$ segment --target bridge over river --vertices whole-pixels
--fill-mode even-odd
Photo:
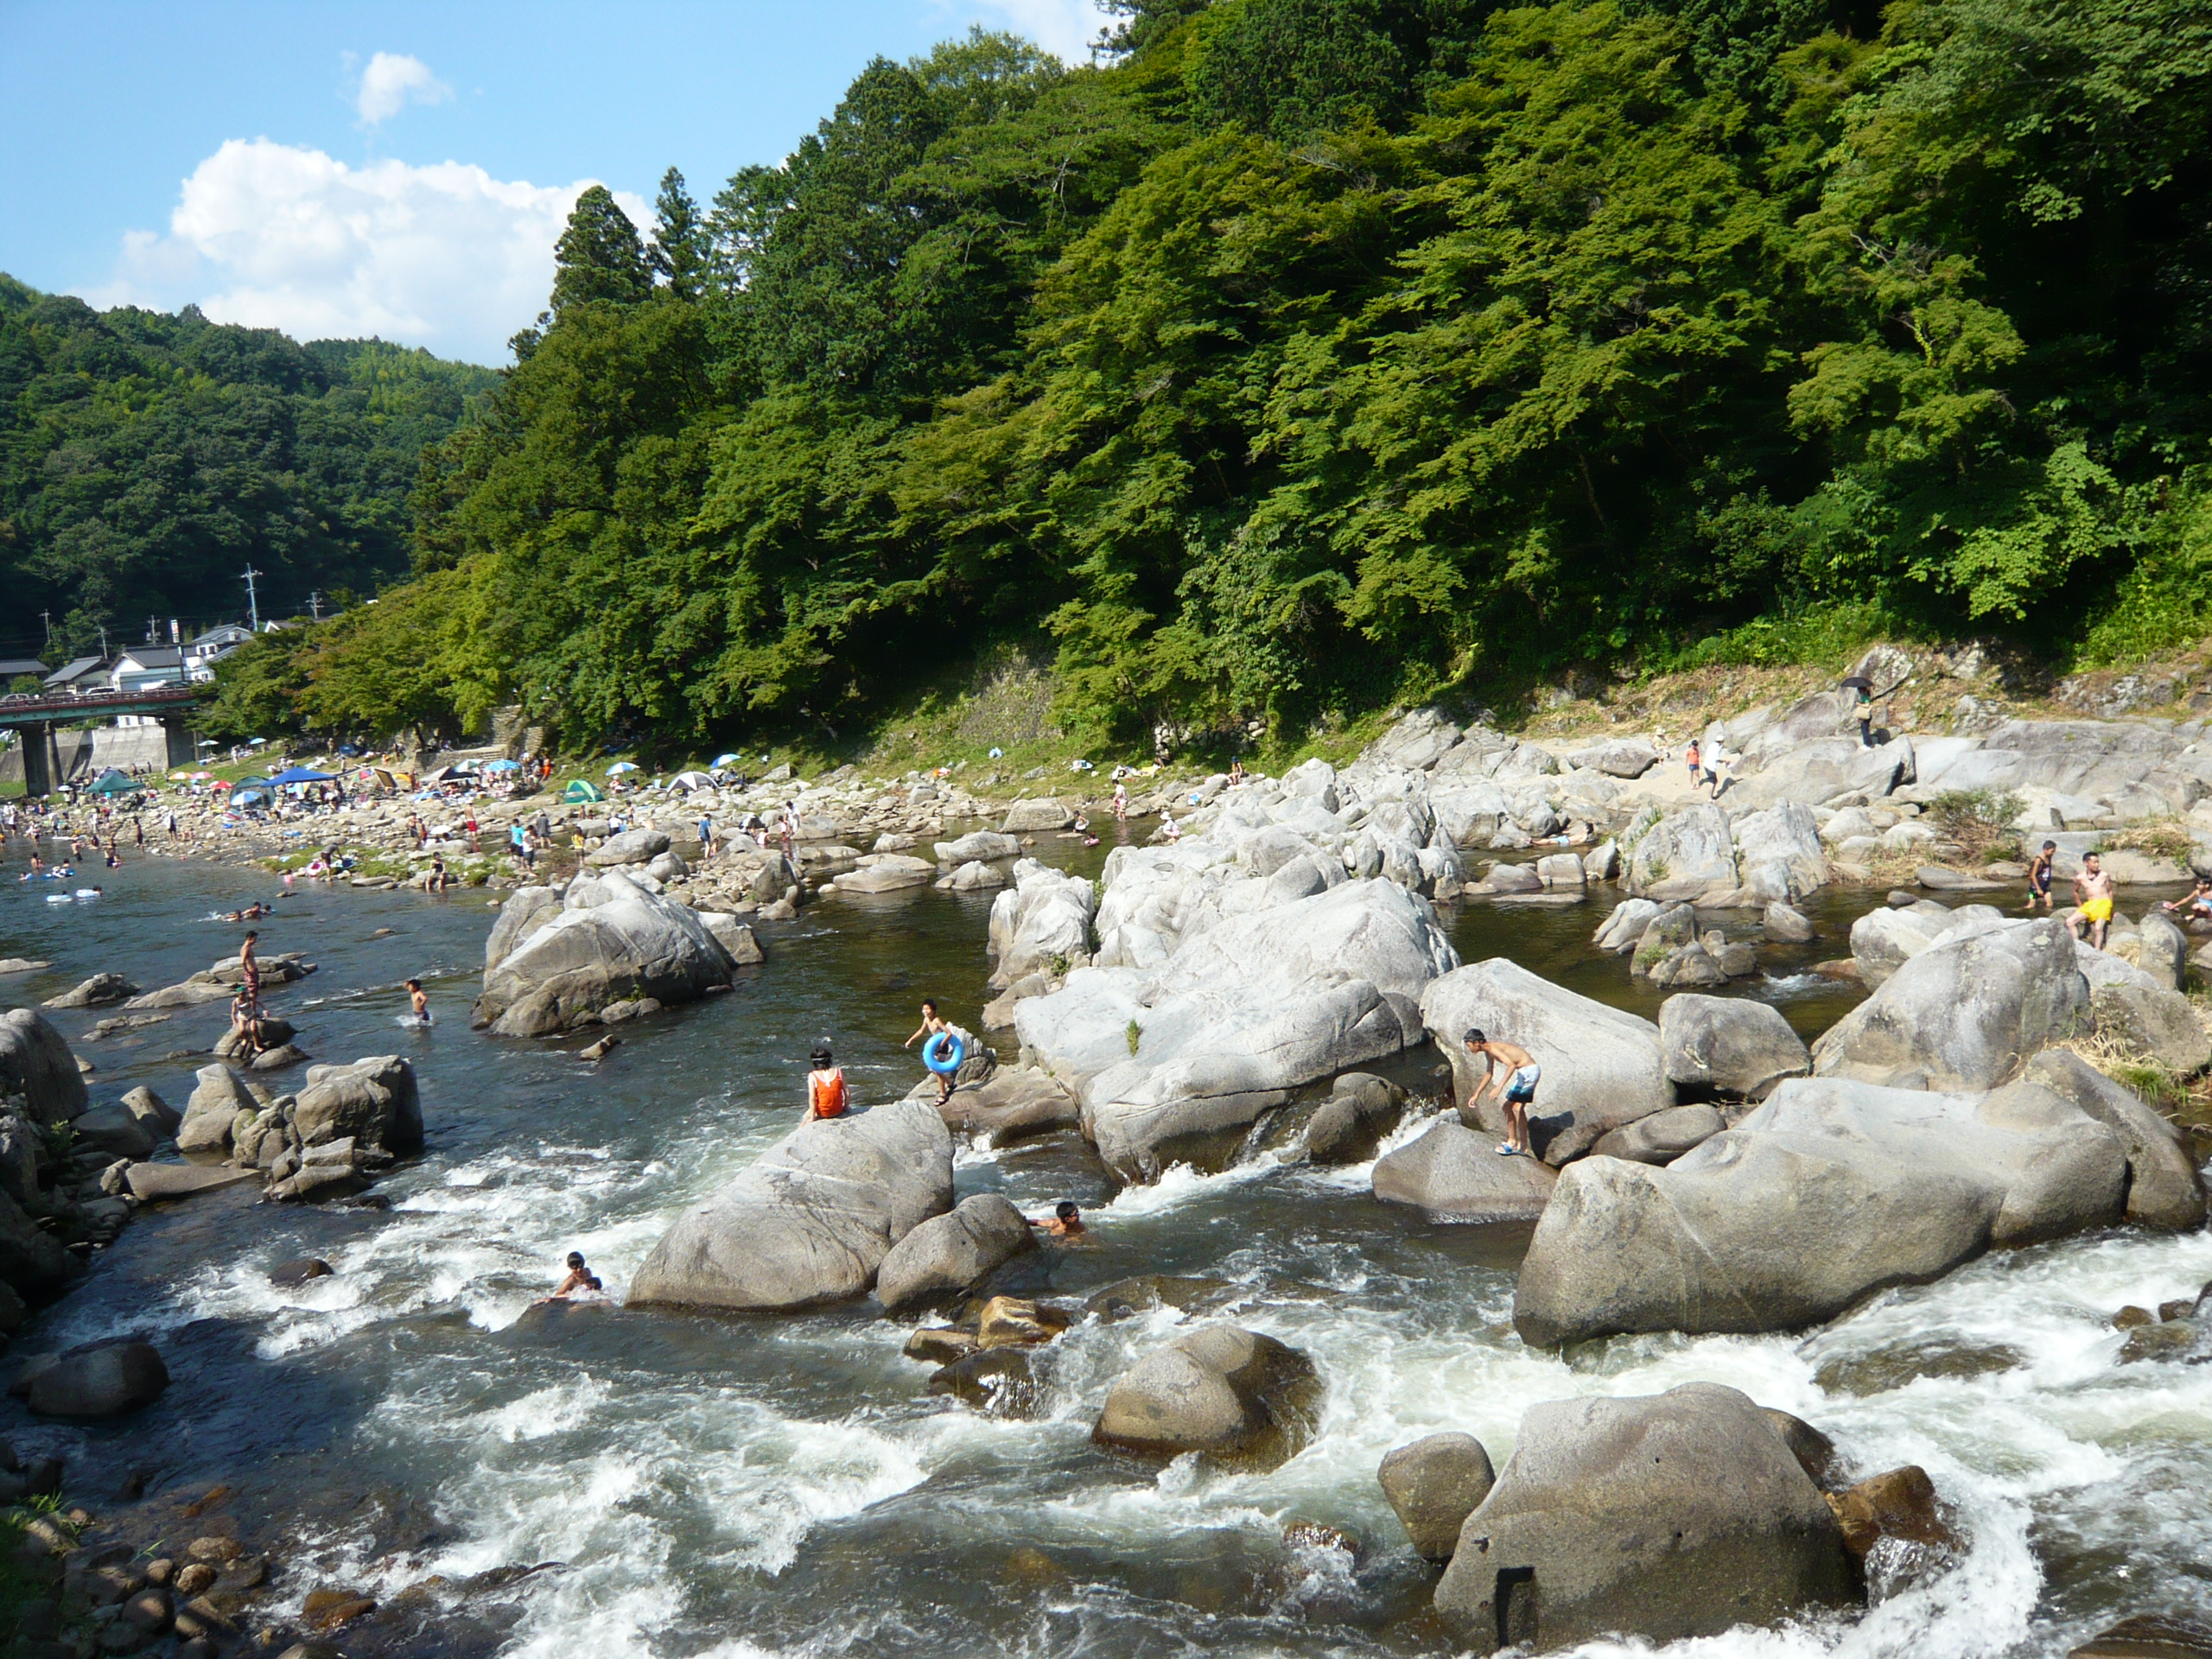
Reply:
[[[73,695],[29,694],[0,697],[0,729],[13,728],[21,731],[26,793],[35,797],[50,793],[64,772],[55,737],[56,728],[125,715],[147,716],[158,721],[166,734],[166,766],[190,766],[197,759],[190,728],[193,709],[213,686],[167,684],[130,690]]]

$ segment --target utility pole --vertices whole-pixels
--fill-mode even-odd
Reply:
[[[322,600],[319,589],[310,592],[310,605],[314,620],[320,621],[320,609]]]
[[[50,649],[52,641],[51,618],[50,610],[41,612],[44,629],[46,647]]]
[[[148,626],[145,643],[151,645],[157,642],[157,619],[150,614],[148,620]]]
[[[257,634],[260,631],[257,605],[257,598],[255,584],[256,578],[264,574],[252,569],[250,563],[242,576],[248,587],[251,624],[251,631]]]

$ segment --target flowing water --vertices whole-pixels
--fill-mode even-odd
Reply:
[[[729,995],[623,1028],[624,1046],[594,1066],[566,1043],[494,1042],[466,1027],[491,914],[483,894],[383,895],[340,888],[291,896],[262,927],[264,951],[304,950],[321,970],[276,1000],[318,1058],[399,1051],[419,1070],[429,1152],[380,1184],[390,1211],[260,1207],[238,1188],[140,1216],[83,1286],[26,1332],[24,1352],[133,1329],[157,1333],[177,1381],[126,1429],[63,1430],[5,1411],[20,1446],[69,1451],[81,1490],[109,1491],[136,1470],[156,1497],[232,1483],[257,1539],[287,1563],[282,1597],[329,1581],[363,1586],[387,1605],[348,1650],[429,1653],[927,1656],[1410,1655],[1452,1649],[1427,1609],[1433,1572],[1413,1558],[1374,1480],[1382,1454],[1423,1432],[1469,1430],[1503,1463],[1529,1402],[1583,1393],[1652,1393],[1694,1378],[1728,1382],[1827,1430],[1862,1473],[1917,1461],[1955,1508],[1968,1547],[1956,1568],[1850,1620],[1678,1645],[1683,1656],[2051,1655],[2129,1611],[2212,1614],[2212,1567],[2201,1544],[2212,1472],[2212,1367],[2118,1363],[2112,1310],[2193,1294],[2212,1274],[2212,1239],[2112,1232],[1999,1256],[1801,1337],[1620,1338],[1562,1358],[1524,1350],[1510,1325],[1518,1238],[1429,1225],[1368,1195],[1368,1166],[1321,1171],[1259,1162],[1118,1192],[1072,1135],[959,1154],[960,1193],[1001,1189],[1033,1215],[1071,1195],[1094,1215],[1093,1243],[1030,1259],[1033,1292],[1075,1299],[1129,1274],[1170,1272],[1225,1281],[1231,1317],[1311,1353],[1328,1386],[1323,1425],[1307,1451],[1264,1475],[1140,1463],[1093,1447],[1088,1430],[1113,1376],[1177,1325],[1173,1311],[1077,1325],[1053,1347],[1041,1417],[1007,1421],[924,1393],[927,1368],[900,1355],[909,1328],[861,1305],[788,1318],[726,1319],[533,1306],[579,1248],[617,1293],[677,1211],[741,1169],[794,1120],[810,1039],[830,1033],[863,1101],[903,1095],[921,1074],[900,1044],[925,993],[969,1020],[984,997],[986,896],[921,893],[821,907],[765,936],[772,955]],[[102,901],[57,906],[10,880],[0,894],[0,955],[51,957],[56,968],[5,985],[13,1000],[41,999],[99,969],[167,984],[234,948],[238,930],[207,918],[275,885],[254,873],[154,860],[111,873]],[[1464,959],[1500,956],[1646,1014],[1657,999],[1586,944],[1603,906],[1466,906],[1451,922]],[[144,1081],[180,1106],[196,1058],[222,1027],[221,1004],[94,1043],[99,1098]],[[1796,969],[1834,953],[1866,895],[1834,895],[1815,912],[1824,937],[1749,986],[1815,1033],[1852,996]],[[268,1268],[310,1253],[338,1270],[297,1290],[272,1290]],[[401,1024],[407,976],[425,979],[438,1023],[424,1032]],[[1341,1528],[1360,1549],[1284,1541],[1296,1521]],[[58,1015],[74,1039],[99,1015]]]

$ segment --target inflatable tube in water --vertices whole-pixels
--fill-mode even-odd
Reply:
[[[47,901],[50,904],[67,904],[74,901],[69,895],[57,893],[47,895]]]
[[[949,1077],[957,1072],[965,1058],[965,1043],[957,1033],[948,1031],[931,1037],[925,1046],[923,1056],[925,1065],[931,1072]]]

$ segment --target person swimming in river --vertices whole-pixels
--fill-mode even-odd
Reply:
[[[419,979],[411,978],[405,982],[405,987],[410,995],[410,1015],[422,1027],[429,1027],[433,1022],[427,995]]]
[[[920,1005],[921,1026],[902,1044],[902,1047],[911,1047],[917,1040],[926,1038],[931,1042],[950,1029],[939,1014],[935,999],[925,997]],[[941,1106],[949,1098],[953,1088],[952,1078],[931,1070],[938,1086],[938,1103]],[[925,1042],[923,1052],[926,1062],[930,1049]]]
[[[1081,1217],[1079,1206],[1073,1199],[1062,1199],[1056,1204],[1052,1216],[1043,1219],[1023,1217],[1027,1225],[1042,1230],[1048,1237],[1063,1240],[1071,1240],[1087,1237],[1088,1230]]]
[[[601,1280],[588,1269],[585,1257],[581,1252],[570,1251],[566,1258],[567,1274],[554,1291],[543,1302],[566,1301],[574,1297],[588,1298],[604,1294],[604,1287]]]
[[[817,1043],[811,1053],[811,1069],[808,1075],[808,1107],[801,1122],[837,1118],[844,1116],[849,1107],[849,1093],[842,1070],[835,1065],[830,1041],[826,1037]]]

